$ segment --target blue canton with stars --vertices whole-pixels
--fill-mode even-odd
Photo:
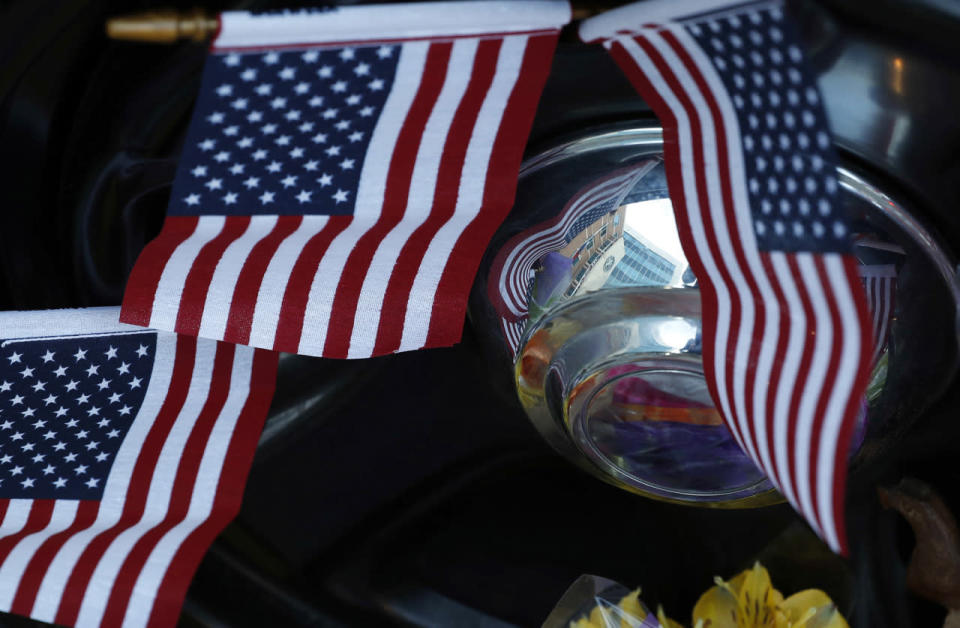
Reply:
[[[398,46],[379,45],[360,47],[212,54],[207,60],[200,91],[176,177],[168,210],[169,215],[352,215],[360,174],[373,130],[392,85],[400,51]]]
[[[0,498],[100,500],[111,467],[121,444],[142,404],[152,371],[156,333],[146,332],[111,336],[16,340],[0,342]]]
[[[798,40],[780,8],[765,4],[754,8],[740,7],[737,14],[693,18],[684,27],[710,59],[733,102],[740,129],[748,193],[759,250],[793,252],[850,252],[852,245],[850,222],[839,200],[834,157],[829,129],[812,73],[807,67]]]

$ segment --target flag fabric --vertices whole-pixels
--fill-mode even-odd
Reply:
[[[528,317],[528,299],[535,272],[534,265],[550,252],[559,251],[572,241],[574,237],[604,215],[617,209],[624,201],[636,183],[657,162],[646,162],[638,166],[625,168],[587,186],[576,193],[556,217],[527,229],[513,237],[501,248],[491,268],[491,279],[488,283],[488,296],[498,315],[501,331],[514,357],[519,350]]]
[[[359,358],[458,342],[462,329],[468,292],[486,244],[512,205],[520,159],[561,26],[570,19],[567,0],[499,0],[346,7],[315,12],[224,13],[209,56],[161,234],[142,251],[128,282],[120,318],[123,322],[245,345],[318,356]]]
[[[890,328],[894,314],[897,275],[896,268],[894,264],[860,266],[859,272],[864,288],[872,323],[872,336],[873,352],[870,365],[875,366],[886,351],[890,332]]]
[[[831,139],[819,92],[790,23],[778,3],[654,0],[627,6],[584,22],[579,32],[583,41],[602,42],[663,124],[668,185],[677,215],[681,242],[699,282],[703,307],[705,376],[717,406],[739,444],[835,552],[847,552],[843,513],[847,455],[869,372],[871,355],[871,322],[852,251],[851,223],[840,204]]]
[[[120,308],[87,309],[0,313],[0,609],[48,622],[81,626],[175,625],[191,576],[212,540],[238,512],[245,480],[274,389],[276,353],[116,323]]]

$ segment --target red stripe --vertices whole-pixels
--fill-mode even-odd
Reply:
[[[331,216],[322,230],[311,238],[305,245],[294,265],[287,283],[281,306],[274,343],[274,350],[297,353],[303,329],[305,313],[311,289],[319,264],[334,238],[348,226],[353,219],[353,216]]]
[[[229,392],[234,361],[235,346],[225,343],[218,343],[208,394],[184,447],[175,476],[173,487],[167,512],[162,521],[143,534],[132,547],[119,570],[102,619],[102,624],[106,626],[121,625],[136,581],[152,550],[168,531],[186,518],[193,493],[199,468],[210,434],[225,403]]]
[[[189,336],[178,336],[170,387],[158,414],[145,439],[141,448],[131,476],[120,519],[115,525],[99,534],[91,540],[78,559],[66,584],[54,623],[71,625],[75,624],[90,578],[104,553],[117,536],[138,522],[143,514],[150,485],[162,447],[173,424],[184,404],[192,377],[196,354],[197,339]]]
[[[196,230],[199,220],[197,216],[168,216],[159,235],[147,245],[138,258],[127,282],[120,317],[120,322],[144,326],[149,326],[155,294],[163,271],[166,265],[176,248]]]
[[[856,426],[856,421],[871,375],[870,368],[865,368],[872,353],[870,342],[870,334],[867,323],[868,317],[868,310],[862,290],[857,290],[858,262],[852,255],[845,255],[843,260],[846,280],[851,289],[860,324],[859,328],[861,347],[858,374],[845,408],[844,419],[838,438],[837,453],[834,458],[834,470],[833,505],[835,515],[837,536],[841,555],[848,556],[849,548],[845,523],[846,472],[850,449]]]
[[[376,224],[360,237],[349,256],[335,294],[323,352],[324,357],[346,357],[358,299],[363,282],[377,248],[404,215],[414,166],[425,126],[442,88],[452,47],[450,43],[430,44],[424,67],[422,80],[399,134],[389,167],[381,212]]]
[[[2,564],[13,549],[22,539],[47,527],[50,522],[56,500],[33,500],[27,519],[22,529],[15,533],[0,539],[0,564]]]
[[[752,403],[758,362],[754,357],[759,355],[763,333],[766,325],[766,306],[742,248],[742,236],[738,229],[737,212],[750,214],[750,206],[736,208],[733,197],[731,177],[743,175],[731,171],[727,146],[739,140],[728,138],[723,117],[714,94],[706,82],[697,65],[672,33],[663,30],[660,35],[680,59],[699,89],[711,112],[716,136],[716,150],[724,211],[727,227],[737,263],[746,281],[754,309],[754,325],[747,354],[744,401],[744,405],[750,438],[758,464],[762,463],[757,438],[755,409]],[[736,364],[735,346],[732,342],[728,349],[728,364]],[[738,327],[738,335],[744,331]]]
[[[388,315],[381,317],[373,354],[380,355],[399,350],[410,290],[426,251],[435,234],[454,214],[465,155],[484,98],[493,80],[502,39],[481,41],[475,55],[470,82],[459,104],[449,130],[440,162],[432,208],[427,220],[413,232],[401,250],[385,293],[381,311]]]
[[[716,327],[717,312],[704,311],[703,321],[713,323],[708,330],[705,325],[704,332],[703,353],[705,369],[709,368],[708,382],[714,380],[717,386],[724,386],[732,407],[735,399],[732,388],[732,372],[728,368],[726,381],[719,382],[713,367],[716,337],[720,334],[728,334],[727,351],[723,358],[727,365],[732,365],[737,339],[741,329],[741,307],[730,274],[721,255],[712,218],[705,174],[706,168],[703,138],[698,112],[671,69],[648,41],[638,37],[636,41],[652,61],[687,113],[691,129],[693,161],[697,193],[702,211],[703,229],[722,281],[728,288],[730,299],[730,327],[722,330]],[[743,444],[749,448],[747,435],[742,432],[735,416],[724,416],[725,420]],[[684,231],[680,232],[685,254],[696,248],[694,240],[684,241]],[[711,283],[711,278],[705,272],[697,275],[701,288]],[[677,214],[685,221],[690,220],[685,209]],[[678,154],[675,168],[682,168]],[[670,168],[670,161],[665,161],[665,167]],[[713,396],[716,401],[720,396]],[[693,233],[691,228],[687,233]]]
[[[74,521],[68,528],[48,538],[38,547],[26,568],[18,586],[11,608],[12,613],[29,616],[32,611],[39,589],[51,563],[64,544],[79,532],[88,528],[93,524],[99,511],[100,502],[96,501],[85,500],[80,502]]]
[[[270,233],[255,244],[247,257],[239,274],[231,303],[223,340],[237,344],[248,344],[260,288],[264,275],[271,260],[282,242],[299,227],[303,220],[303,216],[279,216]]]
[[[213,509],[209,518],[188,536],[175,554],[158,590],[148,625],[153,626],[172,626],[176,624],[186,591],[203,555],[215,538],[239,512],[243,491],[259,438],[274,392],[278,356],[274,352],[255,350],[251,379],[251,393],[238,419],[224,462],[216,493]]]
[[[778,487],[783,487],[785,481],[789,478],[784,478],[779,475],[776,463],[776,451],[774,435],[775,429],[776,406],[777,392],[781,385],[782,370],[790,336],[793,321],[788,303],[776,271],[773,267],[768,254],[761,253],[760,257],[781,312],[773,363],[769,379],[769,390],[774,391],[767,395],[765,411],[767,441],[766,446],[771,455],[772,466],[767,471],[768,476],[774,479]]]
[[[490,156],[482,204],[474,218],[459,236],[444,267],[434,298],[429,329],[425,345],[431,347],[452,345],[460,340],[466,313],[467,298],[483,254],[491,238],[510,210],[514,201],[520,163],[539,100],[550,69],[557,40],[557,33],[532,36],[528,41],[517,80],[507,102]]]
[[[799,473],[796,464],[796,453],[797,415],[802,395],[809,383],[809,377],[816,340],[817,324],[812,304],[805,287],[806,282],[800,271],[795,254],[786,254],[785,257],[796,286],[807,323],[800,362],[796,377],[796,382],[789,404],[789,419],[786,433],[788,438],[787,453],[787,467],[792,494],[796,496],[797,500],[796,508],[800,510],[800,496],[798,480]]]
[[[228,246],[244,234],[250,223],[250,216],[231,216],[226,218],[221,232],[213,239],[205,244],[198,253],[185,280],[175,327],[175,332],[191,335],[197,335],[199,331],[207,295],[213,275],[219,262]]]
[[[844,344],[844,329],[835,295],[830,287],[830,281],[823,257],[819,255],[813,256],[819,284],[824,292],[830,316],[830,324],[833,334],[827,371],[816,407],[811,428],[811,445],[808,478],[816,523],[820,530],[826,530],[823,517],[825,513],[821,512],[818,506],[818,461],[821,447],[831,447],[830,455],[841,456],[841,452],[835,449],[835,443],[827,443],[822,441],[822,432],[827,406],[834,391]],[[842,483],[845,474],[845,469],[839,478]],[[847,422],[847,417],[843,417],[843,422]]]

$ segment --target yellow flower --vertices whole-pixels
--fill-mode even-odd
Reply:
[[[820,590],[810,589],[802,591],[784,599],[782,594],[773,587],[767,570],[757,562],[752,569],[748,569],[729,581],[716,578],[716,585],[701,596],[693,610],[694,628],[848,628],[847,623],[826,594]]]
[[[570,628],[635,628],[641,625],[648,615],[648,611],[639,598],[640,589],[638,588],[622,598],[616,606],[611,603],[601,599],[597,600],[597,604],[590,613],[589,617],[584,617],[570,623]],[[682,626],[666,617],[662,609],[658,608],[658,618],[663,628],[682,628]]]

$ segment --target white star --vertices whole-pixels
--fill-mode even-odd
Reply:
[[[216,141],[212,139],[206,139],[199,143],[198,142],[198,147],[203,151],[213,150],[216,144]]]
[[[276,132],[277,125],[271,123],[264,125],[261,129],[262,133],[267,135],[272,134]]]
[[[23,402],[23,398],[22,396],[18,394],[13,397],[11,401],[12,405],[18,405],[22,403]]]
[[[33,373],[34,369],[30,367],[25,367],[20,373],[24,378],[31,377],[33,376]]]
[[[317,107],[322,106],[323,102],[323,98],[320,96],[313,96],[308,102],[309,106],[313,107]]]
[[[363,117],[368,117],[372,115],[373,115],[374,109],[373,107],[369,106],[365,106],[359,111],[359,115]]]
[[[265,204],[273,202],[275,194],[273,192],[265,191],[258,197],[262,204],[266,205]]]
[[[338,122],[337,122],[335,126],[336,130],[344,131],[348,129],[350,125],[350,121],[348,120],[342,120]]]
[[[65,423],[65,426],[69,428],[76,427],[77,423],[79,422],[75,419],[71,419]]]
[[[222,189],[222,179],[216,178],[212,178],[207,183],[203,184],[211,190],[215,190]]]
[[[78,384],[79,383],[74,380],[72,380],[66,384],[65,387],[67,391],[72,391],[76,389]]]
[[[344,61],[348,61],[355,58],[355,51],[351,48],[344,48],[339,54],[340,59]]]
[[[1,458],[0,459],[0,463],[7,464],[11,462],[12,458],[13,457],[9,455],[5,455]]]
[[[352,94],[346,98],[345,102],[349,105],[355,105],[360,103],[362,97],[358,94]]]
[[[10,390],[12,386],[13,385],[9,382],[5,381],[1,383],[0,384],[0,392],[6,392]]]
[[[263,149],[259,149],[252,154],[253,160],[258,161],[265,159],[267,154],[267,151]]]
[[[303,149],[299,147],[294,147],[294,148],[290,150],[289,154],[291,158],[299,158],[303,156]]]
[[[129,372],[130,363],[122,362],[120,366],[118,368],[118,373],[121,374],[125,374]]]
[[[21,362],[22,353],[13,352],[8,358],[10,364],[17,363]]]
[[[55,411],[55,416],[59,418],[63,416],[67,413],[67,409],[61,406]]]
[[[248,68],[243,71],[240,75],[243,81],[251,81],[255,80],[257,75],[257,71],[252,68]]]
[[[359,131],[355,131],[348,136],[349,141],[353,143],[356,142],[361,141],[363,136],[363,133]]]
[[[348,170],[353,169],[354,165],[354,159],[345,159],[339,163],[340,167],[344,170]]]
[[[275,141],[276,145],[284,146],[289,145],[291,138],[286,135],[280,135]]]
[[[323,173],[320,178],[316,180],[323,188],[332,184],[332,177],[329,173]]]
[[[87,438],[88,434],[89,433],[85,430],[81,430],[77,433],[76,437],[79,439],[83,439]]]
[[[87,472],[87,465],[79,465],[75,468],[75,472],[77,475],[81,475]]]
[[[294,92],[298,94],[304,94],[308,92],[310,88],[309,84],[305,82],[299,82],[294,88]]]
[[[99,374],[98,372],[99,366],[97,365],[91,364],[86,371],[88,377],[91,376]]]
[[[139,345],[138,349],[136,351],[137,356],[140,357],[144,357],[147,355],[148,351],[148,347],[144,345]]]
[[[322,143],[326,142],[327,138],[327,135],[323,133],[319,133],[313,137],[312,140],[315,143]]]
[[[368,88],[372,91],[378,91],[383,89],[384,85],[384,81],[381,79],[375,79],[368,83]]]
[[[326,149],[325,152],[328,156],[338,156],[340,153],[341,147],[337,145],[333,145]]]
[[[17,475],[22,474],[24,468],[18,465],[13,467],[9,472],[13,475]]]
[[[283,68],[277,75],[283,80],[292,80],[295,75],[295,68],[287,66]]]
[[[66,373],[67,368],[61,365],[56,369],[54,370],[54,374],[58,377],[63,377]],[[0,389],[1,392],[3,390],[1,389]]]
[[[369,74],[370,66],[366,63],[360,63],[354,67],[353,72],[358,76],[364,76]]]
[[[11,437],[10,437],[12,441],[18,441],[23,439],[23,433],[18,431],[11,435]]]
[[[46,426],[46,421],[42,419],[39,419],[36,421],[31,425],[36,429],[39,429]]]
[[[258,187],[259,183],[259,178],[251,176],[242,183],[249,189],[256,187]]]
[[[7,420],[0,424],[0,429],[11,429],[13,424],[10,420]]]
[[[50,394],[45,398],[43,400],[46,406],[56,402],[56,396],[52,394]]]
[[[115,429],[112,429],[111,431],[107,433],[107,437],[113,439],[111,438],[115,438],[119,436],[119,431]]]
[[[54,352],[47,350],[41,357],[44,363],[48,363],[54,360]]]
[[[224,114],[220,112],[214,112],[206,118],[210,123],[214,124],[218,124],[222,123],[225,118]]]
[[[301,112],[298,110],[289,110],[284,116],[287,120],[291,121],[295,121],[300,119]]]
[[[57,488],[63,488],[66,484],[67,480],[61,477],[58,477],[53,483],[56,489]]]
[[[237,194],[235,193],[229,192],[223,196],[223,200],[225,204],[229,205],[236,204],[237,198]]]
[[[241,58],[239,54],[235,53],[230,53],[224,57],[224,63],[228,66],[233,67],[239,65]]]
[[[299,203],[309,202],[311,199],[312,192],[310,191],[302,190],[296,197]]]
[[[128,383],[132,390],[132,388],[139,388],[141,383],[142,383],[142,379],[140,378],[135,377]]]
[[[184,198],[185,204],[192,206],[199,205],[200,199],[200,194],[193,193]]]
[[[393,48],[389,46],[384,45],[379,47],[377,51],[377,56],[381,59],[389,58],[392,54]]]
[[[48,440],[56,437],[56,433],[50,430],[48,430],[43,436],[45,440]]]
[[[282,185],[286,188],[294,186],[296,184],[297,176],[292,175],[288,175],[288,176],[281,180]]]
[[[331,119],[335,118],[338,112],[338,109],[332,108],[328,108],[322,114],[324,119]]]
[[[270,102],[270,106],[274,109],[281,109],[285,107],[287,103],[287,99],[282,97],[277,97]]]
[[[55,471],[55,469],[52,465],[48,464],[43,470],[44,475],[49,475]]]
[[[244,164],[236,163],[229,169],[230,173],[234,175],[238,175],[244,173]]]
[[[41,392],[39,391],[45,390],[45,382],[40,381],[38,380],[31,388],[36,392]]]
[[[93,450],[97,448],[99,444],[97,441],[89,441],[85,446],[88,451],[89,451]]]
[[[276,64],[279,60],[279,54],[275,52],[270,52],[265,54],[263,58],[263,62],[269,65]]]
[[[322,78],[328,78],[332,76],[333,70],[331,66],[325,65],[318,69],[317,74]]]
[[[332,197],[334,201],[338,204],[347,200],[347,192],[339,188],[336,193]]]
[[[272,85],[267,83],[256,86],[255,90],[258,95],[265,96],[269,95],[272,91]]]
[[[220,163],[226,162],[230,157],[230,152],[226,151],[220,151],[214,156],[214,160]]]
[[[34,479],[30,478],[27,478],[21,482],[23,488],[32,488],[34,485]]]
[[[223,84],[216,88],[216,92],[218,96],[225,97],[231,95],[233,91],[232,86],[228,84]]]
[[[110,422],[109,420],[105,418],[101,418],[97,423],[97,427],[103,428],[107,426]]]
[[[31,460],[35,463],[38,463],[43,461],[46,455],[39,453],[34,456],[33,456]]]
[[[22,413],[23,417],[26,418],[32,417],[35,414],[36,410],[32,408],[26,408]]]
[[[25,444],[21,446],[21,450],[25,452],[34,450],[35,445],[32,443],[25,443]]]
[[[346,81],[341,80],[336,82],[331,86],[331,90],[336,93],[342,93],[346,91],[348,85]]]
[[[233,125],[228,127],[225,127],[223,131],[224,135],[231,136],[236,136],[239,130],[239,126]]]
[[[254,110],[250,112],[246,117],[249,123],[253,123],[262,121],[263,116],[262,112]]]
[[[78,397],[77,402],[80,406],[81,405],[88,402],[90,396],[86,394],[82,394]]]
[[[102,378],[100,382],[98,384],[98,388],[99,390],[103,390],[106,388],[108,388],[111,381],[105,378]]]
[[[305,51],[301,56],[302,60],[307,63],[312,63],[317,61],[319,57],[319,52],[315,50]]]
[[[308,171],[315,171],[317,168],[319,162],[315,160],[309,160],[311,161],[307,161],[304,165],[304,169]]]
[[[84,484],[89,488],[96,488],[98,484],[99,480],[99,479],[90,477],[86,483]]]
[[[66,462],[73,462],[76,458],[77,454],[70,452],[64,458]]]
[[[274,161],[266,166],[267,171],[273,173],[278,173],[281,169],[281,165],[278,161]]]
[[[100,452],[96,457],[96,461],[98,462],[102,462],[108,458],[110,456],[105,452]]]
[[[131,411],[132,407],[125,405],[117,412],[121,415],[124,416],[128,415]]]
[[[58,441],[58,443],[53,446],[54,451],[59,451],[63,450],[66,446],[66,445],[63,441]]]
[[[298,126],[298,130],[302,132],[309,132],[313,130],[314,126],[314,122],[304,122]]]
[[[207,172],[207,167],[199,165],[191,170],[191,174],[195,177],[202,177],[206,176]]]

